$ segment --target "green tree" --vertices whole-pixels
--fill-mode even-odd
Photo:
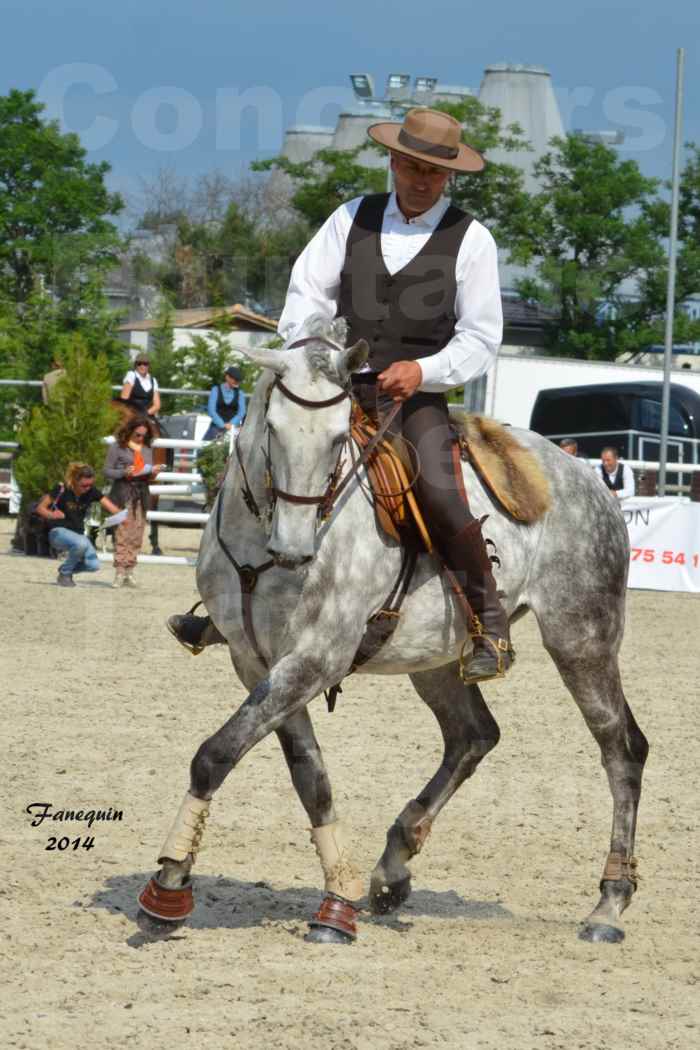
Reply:
[[[667,258],[663,240],[668,228],[668,206],[657,197],[659,180],[644,177],[635,161],[621,161],[612,147],[589,142],[578,134],[552,140],[552,150],[539,160],[534,169],[544,188],[534,197],[532,222],[528,237],[521,240],[515,252],[517,261],[536,265],[536,277],[519,282],[521,296],[536,300],[552,309],[553,318],[548,328],[549,349],[556,354],[603,360],[643,347],[662,337]],[[689,267],[679,283],[679,299],[697,282]],[[684,314],[678,311],[678,336],[688,336],[693,330]]]
[[[532,219],[532,197],[525,189],[523,172],[520,168],[503,160],[491,160],[490,156],[494,151],[503,154],[528,152],[531,148],[518,124],[502,125],[501,112],[497,107],[486,106],[472,95],[457,103],[438,103],[435,107],[455,117],[463,125],[462,140],[483,153],[488,161],[485,168],[481,173],[452,177],[449,193],[452,202],[473,215],[490,229],[500,247],[513,257],[527,240]]]
[[[26,302],[44,283],[60,295],[80,284],[86,274],[103,273],[114,265],[121,242],[117,230],[108,217],[117,215],[124,207],[120,196],[109,192],[104,181],[110,165],[85,163],[86,152],[75,134],[62,134],[56,122],[42,120],[43,105],[37,101],[33,91],[11,90],[8,96],[0,96],[0,292],[16,302]]]
[[[15,472],[25,501],[36,498],[62,479],[70,461],[84,461],[94,467],[101,482],[106,449],[102,439],[114,430],[119,415],[110,405],[111,389],[109,370],[104,354],[93,355],[81,335],[73,335],[62,347],[62,362],[67,374],[57,383],[48,404],[35,407],[19,430],[20,453],[15,464]]]
[[[53,361],[63,359],[65,349],[76,335],[80,336],[91,353],[105,355],[112,383],[120,383],[129,362],[125,345],[116,337],[117,315],[108,309],[98,281],[86,282],[81,294],[83,305],[80,315],[74,316],[71,303],[56,300],[46,294],[34,293],[23,304],[0,300],[0,379],[40,381],[50,369]],[[0,440],[14,440],[17,430],[30,410],[41,398],[41,388],[22,386],[0,386]]]
[[[367,147],[363,145],[353,150],[324,149],[319,151],[308,162],[293,162],[283,156],[255,162],[251,166],[254,171],[282,170],[293,180],[294,189],[291,200],[292,205],[308,224],[310,231],[318,229],[333,211],[343,203],[361,194],[381,192],[386,186],[386,173],[383,169],[369,167],[358,163],[357,157]]]

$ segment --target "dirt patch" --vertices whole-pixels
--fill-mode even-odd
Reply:
[[[10,866],[0,888],[3,922],[3,1004],[0,1010],[3,1047],[171,1050],[175,1046],[374,1048],[445,1047],[497,1050],[690,1048],[699,1038],[696,857],[700,755],[697,704],[700,597],[631,591],[622,666],[627,698],[651,745],[639,825],[640,889],[627,915],[627,940],[619,946],[585,944],[576,939],[577,924],[593,905],[608,841],[612,805],[596,747],[541,644],[531,616],[514,629],[519,664],[508,680],[484,691],[502,731],[501,743],[447,807],[414,865],[414,894],[398,915],[379,921],[363,915],[357,945],[347,948],[304,944],[306,922],[320,900],[320,869],[275,738],[263,741],[229,778],[217,796],[195,875],[196,909],[190,923],[165,943],[145,943],[136,923],[136,895],[155,868],[155,855],[187,786],[189,763],[199,743],[219,726],[245,696],[221,647],[193,660],[163,629],[164,618],[195,601],[193,571],[183,567],[142,567],[139,591],[111,590],[108,569],[67,590],[55,587],[55,562],[1,554],[3,725],[7,759],[2,791],[2,851]],[[334,715],[316,700],[311,710],[359,866],[368,874],[383,847],[387,827],[437,768],[441,751],[438,727],[405,678],[357,677],[347,682]],[[32,825],[24,807],[44,801],[56,809],[123,811],[122,820]],[[169,554],[196,546],[197,534],[163,530]],[[70,837],[67,850],[47,850],[49,836]],[[0,549],[8,548],[10,521],[0,520]],[[71,845],[88,834],[95,838],[91,850]]]

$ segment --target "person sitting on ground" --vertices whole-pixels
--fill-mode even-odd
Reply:
[[[212,440],[236,427],[240,427],[246,414],[246,397],[240,386],[242,378],[242,372],[238,367],[230,366],[225,370],[223,382],[212,387],[208,401],[207,412],[211,419],[210,425],[202,440]]]
[[[635,481],[634,474],[629,465],[619,460],[618,451],[614,447],[608,446],[601,451],[601,462],[596,465],[595,469],[600,479],[615,497],[621,500],[635,495]]]
[[[155,416],[160,411],[161,403],[157,380],[150,373],[150,360],[146,354],[140,353],[135,359],[133,369],[129,370],[124,378],[120,399],[131,405],[144,415]]]
[[[149,487],[163,467],[154,464],[151,443],[153,436],[153,426],[146,417],[136,417],[124,422],[117,432],[115,443],[109,446],[104,469],[105,476],[113,482],[110,494],[114,500],[129,511],[127,518],[116,528],[114,562],[115,572],[114,587],[136,587],[133,573],[142,544],[146,523],[149,495]]]
[[[112,515],[120,509],[95,486],[95,470],[86,463],[72,462],[67,467],[64,485],[57,485],[41,498],[36,509],[37,514],[49,522],[56,522],[48,529],[49,544],[58,551],[67,551],[67,556],[58,570],[57,585],[65,587],[75,587],[73,575],[82,571],[93,572],[99,571],[100,565],[95,548],[84,532],[85,516],[91,504],[97,502]]]

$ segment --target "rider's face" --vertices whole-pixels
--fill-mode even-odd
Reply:
[[[391,169],[393,173],[396,192],[401,209],[407,217],[420,215],[431,208],[439,199],[450,175],[449,171],[404,155],[394,153],[391,157]]]

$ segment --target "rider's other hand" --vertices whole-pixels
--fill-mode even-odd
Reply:
[[[159,464],[160,465],[154,465],[151,472],[154,476],[160,473],[163,468],[163,466]]]
[[[400,361],[393,364],[379,375],[378,379],[381,392],[388,395],[397,401],[404,401],[413,395],[422,382],[422,371],[420,365],[414,361]]]
[[[134,468],[133,466],[129,466],[125,468],[124,474],[126,478],[131,478],[134,473]]]
[[[232,426],[233,425],[229,422],[226,422],[224,425],[224,429],[228,431],[231,430]]]

